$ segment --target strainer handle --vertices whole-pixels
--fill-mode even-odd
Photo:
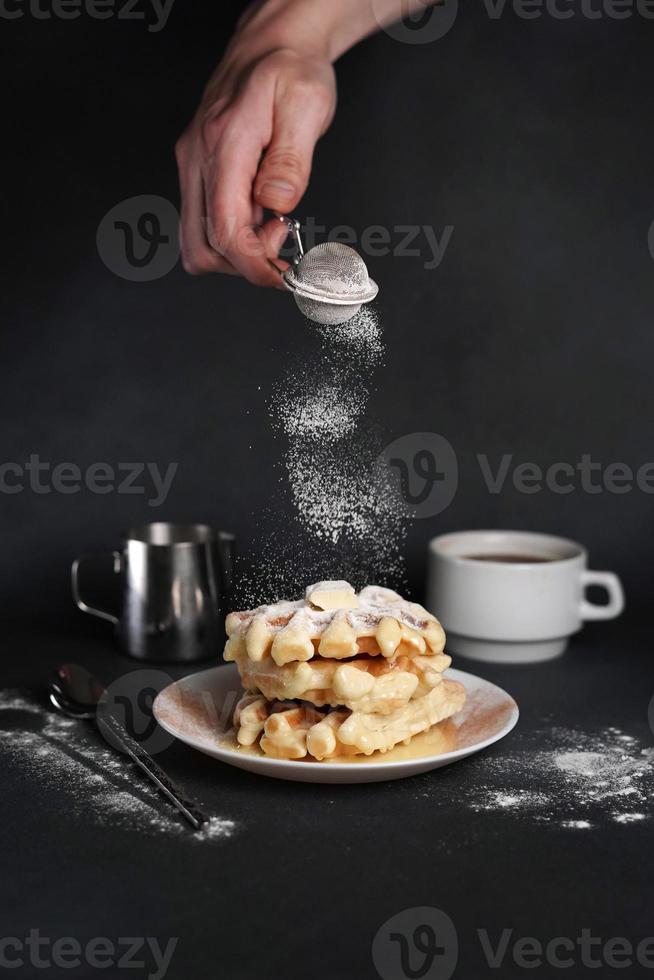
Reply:
[[[299,220],[290,218],[279,213],[275,212],[277,218],[286,225],[288,233],[294,237],[296,248],[296,252],[293,261],[296,266],[305,253],[303,243],[301,237],[301,225]]]

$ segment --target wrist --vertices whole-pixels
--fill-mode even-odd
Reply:
[[[246,46],[250,52],[254,49],[260,51],[288,48],[308,57],[322,58],[332,63],[358,41],[377,28],[372,0],[266,0],[254,4],[244,14],[232,43],[234,47]]]

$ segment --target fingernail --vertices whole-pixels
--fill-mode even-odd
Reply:
[[[275,198],[279,196],[289,198],[295,196],[295,190],[294,186],[287,182],[282,180],[270,180],[263,185],[258,193],[262,196],[270,195]]]

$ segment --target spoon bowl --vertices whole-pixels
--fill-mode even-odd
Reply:
[[[176,807],[195,830],[199,830],[208,820],[193,802],[185,797],[139,743],[109,711],[98,714],[98,706],[105,693],[103,686],[86,668],[76,664],[66,664],[58,667],[51,676],[49,688],[50,701],[55,708],[70,717],[81,720],[94,720],[109,744],[125,753],[158,788],[163,795]]]
[[[50,700],[57,709],[70,716],[79,719],[92,719],[96,717],[98,703],[104,692],[104,688],[96,678],[85,668],[76,664],[66,664],[60,666],[53,672],[50,683]]]

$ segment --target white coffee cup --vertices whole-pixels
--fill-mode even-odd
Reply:
[[[429,545],[427,606],[441,621],[447,636],[446,651],[478,660],[507,663],[532,663],[551,659],[563,653],[570,637],[588,620],[607,620],[618,616],[624,608],[624,595],[620,580],[612,572],[596,572],[587,570],[587,552],[580,544],[568,539],[538,533],[487,530],[451,533],[433,539]],[[595,605],[586,600],[585,589],[593,584],[603,587],[609,596],[607,605]]]

